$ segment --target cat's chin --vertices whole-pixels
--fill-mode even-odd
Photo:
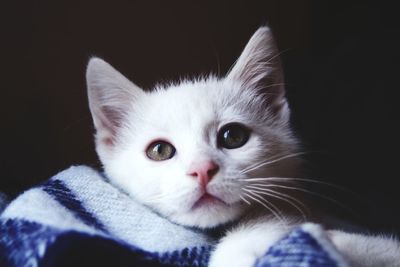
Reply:
[[[232,205],[228,205],[221,201],[217,199],[204,199],[193,206],[189,211],[180,213],[175,213],[169,217],[174,222],[190,227],[205,228],[213,228],[226,223],[233,221],[238,218],[242,215],[244,211],[244,207],[241,203],[237,203]]]

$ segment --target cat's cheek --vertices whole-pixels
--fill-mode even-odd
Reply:
[[[150,197],[148,196],[160,194],[159,184],[149,168],[144,168],[145,164],[145,160],[143,156],[132,156],[136,154],[132,152],[133,148],[122,150],[106,163],[108,164],[104,165],[106,174],[112,183],[118,187],[123,191],[134,197],[136,199],[140,201]]]
[[[229,160],[230,161],[226,162],[227,166],[233,165],[234,166],[243,166],[248,167],[256,162],[260,159],[265,158],[265,156],[268,151],[261,141],[261,139],[256,134],[252,134],[249,139],[247,143],[242,147],[235,149],[226,150],[225,152],[228,156]]]

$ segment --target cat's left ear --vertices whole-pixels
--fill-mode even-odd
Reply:
[[[92,58],[88,64],[86,74],[89,104],[96,130],[96,138],[97,146],[106,148],[113,146],[118,136],[119,130],[124,126],[124,122],[127,120],[127,114],[136,102],[144,93],[141,89],[126,78],[119,72],[106,62],[99,58]]]
[[[282,113],[289,113],[285,96],[283,72],[279,56],[279,52],[274,40],[271,30],[265,26],[259,28],[253,35],[247,44],[242,53],[231,70],[227,75],[227,79],[231,79],[240,83],[245,90],[255,90],[257,94],[263,95],[269,110],[275,114]]]

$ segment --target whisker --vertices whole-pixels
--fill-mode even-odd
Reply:
[[[292,158],[302,155],[306,154],[306,152],[297,152],[299,153],[294,153],[279,157],[271,160],[271,159],[254,164],[248,167],[243,169],[244,170],[239,171],[240,174],[244,174],[249,172],[255,169],[265,166],[281,161],[285,159]]]
[[[268,196],[274,197],[288,203],[298,210],[303,218],[304,221],[308,220],[307,219],[307,217],[303,210],[295,203],[297,203],[303,207],[303,208],[307,209],[305,205],[302,202],[295,198],[289,195],[279,192],[273,191],[275,190],[265,189],[260,190],[257,188],[252,187],[255,189],[252,189],[252,190],[261,194],[264,194]]]
[[[276,218],[284,224],[285,221],[283,216],[277,207],[273,205],[273,204],[266,200],[262,197],[255,193],[250,191],[250,193],[248,190],[248,193],[244,193],[245,195],[263,206],[269,210]],[[272,207],[270,207],[266,204],[268,204]]]
[[[300,191],[308,194],[313,195],[318,197],[329,201],[345,209],[350,212],[353,212],[354,214],[354,211],[346,206],[342,203],[334,199],[324,195],[302,188],[298,187],[287,186],[281,185],[272,185],[271,183],[271,187],[272,186],[285,189]]]
[[[287,156],[289,154],[280,154],[278,155],[273,155],[273,156],[266,159],[263,159],[252,164],[241,170],[241,172],[247,171],[246,170],[254,167],[265,162],[276,159],[283,156]]]
[[[241,194],[240,197],[244,202],[250,206],[252,204],[247,200],[245,198],[245,196],[244,198]]]
[[[272,160],[276,158],[278,158],[282,156],[286,156],[288,154],[282,154],[278,155],[273,155],[272,157],[265,159],[263,159],[252,164],[241,170],[241,172],[243,172],[250,168],[254,168],[253,167],[263,163],[267,161]]]
[[[256,187],[258,186],[249,185],[245,187],[247,188],[251,188],[257,190],[263,191],[274,192],[274,193],[288,198],[302,206],[303,208],[307,208],[304,203],[303,203],[299,200],[294,197],[287,194],[281,192],[277,192],[273,190],[264,188]]]
[[[245,181],[244,180],[249,182],[258,181],[296,181],[313,183],[321,185],[329,186],[347,193],[354,194],[356,194],[345,188],[328,182],[322,181],[315,179],[300,178],[294,177],[253,177],[251,178],[238,178],[243,181]]]

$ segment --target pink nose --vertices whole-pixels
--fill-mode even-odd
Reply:
[[[188,175],[195,177],[197,177],[199,181],[202,186],[206,186],[213,177],[218,171],[219,167],[215,162],[211,161],[206,161],[208,162],[197,163],[199,164],[194,164],[188,172]]]

